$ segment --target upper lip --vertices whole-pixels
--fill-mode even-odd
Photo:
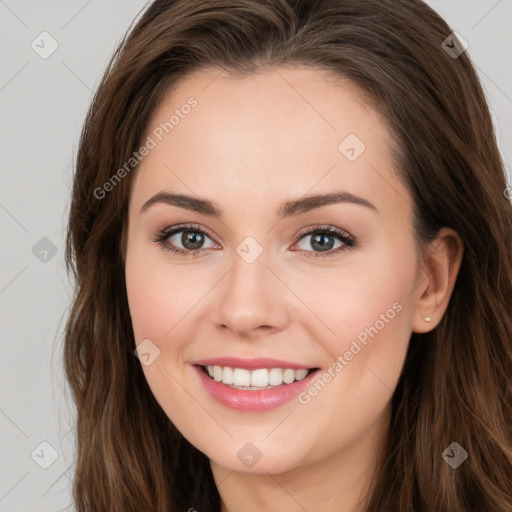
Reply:
[[[278,359],[262,357],[249,359],[245,359],[234,357],[218,357],[216,358],[210,358],[197,361],[191,364],[206,366],[216,366],[249,369],[275,368],[290,369],[310,369],[316,367],[309,365],[305,365],[298,363]]]

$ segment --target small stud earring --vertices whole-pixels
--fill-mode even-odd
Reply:
[[[424,317],[424,320],[427,322],[431,322],[431,317],[427,316],[428,317]]]

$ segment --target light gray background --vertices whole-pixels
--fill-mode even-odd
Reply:
[[[62,332],[71,297],[72,289],[64,270],[64,240],[73,165],[81,127],[86,111],[109,57],[132,20],[147,2],[140,0],[80,0],[56,1],[0,0],[0,50],[1,154],[0,223],[2,235],[0,285],[1,336],[0,455],[0,512],[29,511],[54,511],[68,507],[72,510],[70,490],[74,444],[72,428],[75,416],[65,384],[61,361]],[[512,0],[430,0],[428,1],[469,44],[468,51],[482,80],[492,112],[499,144],[509,172],[512,158]],[[46,59],[41,58],[30,46],[44,30],[58,42],[58,49]],[[57,253],[43,253],[53,243]],[[47,469],[40,467],[50,463],[57,453],[57,457]]]

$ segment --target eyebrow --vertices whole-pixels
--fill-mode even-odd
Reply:
[[[372,203],[365,199],[347,192],[342,191],[332,193],[311,195],[295,200],[288,201],[281,204],[277,211],[278,217],[283,218],[298,215],[328,205],[340,203],[350,203],[366,207],[378,212],[377,208]],[[188,210],[214,217],[220,218],[222,215],[222,209],[213,202],[209,200],[182,194],[176,194],[165,191],[160,191],[145,202],[140,211],[142,213],[154,204],[161,203],[176,206]]]

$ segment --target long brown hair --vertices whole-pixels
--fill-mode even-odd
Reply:
[[[380,113],[396,142],[396,172],[409,189],[414,206],[416,239],[424,246],[444,225],[455,229],[464,243],[464,256],[449,306],[439,326],[427,334],[413,333],[403,372],[393,398],[392,420],[383,459],[367,500],[367,512],[474,511],[511,512],[512,500],[512,207],[506,196],[506,179],[486,100],[468,53],[450,54],[452,29],[421,0],[158,0],[150,4],[118,46],[106,70],[85,119],[78,150],[67,234],[66,263],[76,282],[75,296],[66,326],[63,359],[77,411],[77,450],[73,492],[77,512],[162,512],[190,510],[218,512],[220,504],[207,457],[187,442],[172,424],[151,393],[137,360],[124,279],[125,231],[132,170],[103,193],[98,192],[141,145],[150,115],[169,88],[188,72],[208,67],[243,76],[272,66],[302,64],[329,71],[355,85]],[[468,452],[468,460],[454,470],[440,455],[454,441]]]

